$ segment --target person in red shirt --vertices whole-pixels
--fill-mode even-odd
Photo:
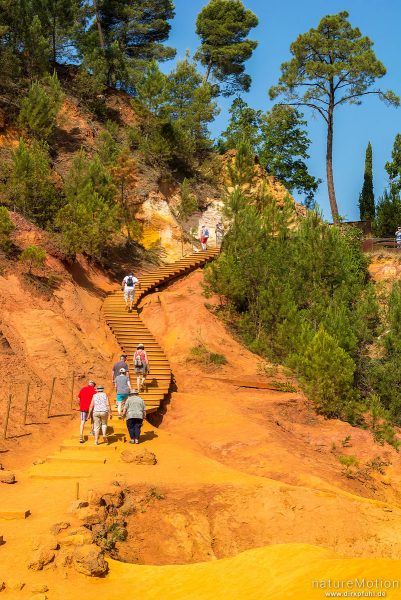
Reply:
[[[88,418],[89,410],[90,406],[93,396],[96,392],[96,384],[94,381],[90,380],[88,384],[81,389],[78,394],[79,401],[80,407],[80,443],[84,443],[84,438],[83,436],[85,423]]]

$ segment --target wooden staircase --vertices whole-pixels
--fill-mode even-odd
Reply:
[[[146,390],[140,394],[146,404],[147,412],[156,411],[169,389],[171,381],[171,370],[167,359],[162,349],[156,340],[143,323],[137,309],[140,300],[147,294],[159,287],[201,266],[214,259],[220,251],[217,247],[209,250],[191,254],[174,263],[161,267],[156,270],[145,273],[139,278],[141,287],[136,289],[132,314],[128,312],[124,303],[123,293],[119,291],[109,294],[103,305],[103,311],[106,321],[116,338],[122,350],[127,355],[131,373],[133,373],[133,356],[138,344],[143,343],[149,359],[150,371],[146,381]],[[137,383],[132,374],[133,384]]]

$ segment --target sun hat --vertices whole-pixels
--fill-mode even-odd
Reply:
[[[104,387],[102,385],[98,385],[96,388],[97,391],[104,391]]]
[[[144,349],[144,345],[145,344],[142,343],[138,344],[137,349]]]
[[[125,373],[126,371],[126,369],[124,368],[120,368],[119,373]]]

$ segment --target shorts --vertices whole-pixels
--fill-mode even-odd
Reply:
[[[148,373],[149,369],[148,365],[146,364],[144,364],[140,367],[134,367],[135,373],[136,374],[141,374],[145,375]]]
[[[205,237],[201,237],[200,240],[200,241],[202,244],[206,244],[208,240],[209,239]]]
[[[84,421],[88,420],[88,418],[89,411],[80,411],[81,422],[86,422]]]
[[[116,394],[116,401],[119,402],[124,402],[127,398],[129,394],[128,393],[126,394]]]
[[[135,287],[131,288],[129,287],[125,287],[124,290],[124,297],[125,301],[132,300],[134,299]]]

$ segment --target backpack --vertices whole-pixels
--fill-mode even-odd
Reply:
[[[139,368],[143,366],[142,358],[140,350],[138,353],[138,350],[135,354],[134,359],[134,366]]]
[[[205,229],[203,234],[205,238],[208,238],[209,236],[209,232],[207,228]]]
[[[132,276],[128,276],[126,282],[126,286],[129,287],[134,287],[134,281]]]

